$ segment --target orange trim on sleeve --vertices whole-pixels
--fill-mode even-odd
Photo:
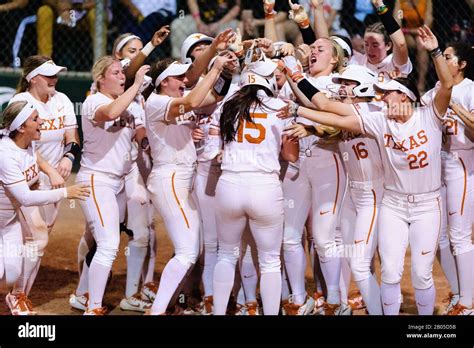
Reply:
[[[459,159],[463,167],[464,175],[464,183],[462,201],[460,215],[462,216],[463,214],[465,201],[467,184],[467,173],[465,165],[462,159],[462,158],[459,157]]]
[[[3,185],[7,186],[16,184],[27,180],[23,179],[12,183],[6,183]]]
[[[186,224],[188,229],[190,228],[188,220],[184,211],[182,207],[178,197],[175,190],[174,180],[176,172],[173,172],[172,177],[172,189],[174,197],[180,209]]]
[[[366,241],[366,244],[368,244],[373,227],[375,219],[376,213],[376,203],[377,205],[376,194],[375,192],[372,188],[371,192],[372,190],[374,200],[373,209],[373,215],[371,220],[371,224],[369,230]]]
[[[105,227],[104,224],[103,220],[98,203],[96,199],[94,183],[94,174],[92,174],[91,177],[91,187],[94,203],[98,212],[102,227]]]
[[[338,199],[340,182],[339,177],[339,165],[337,159],[336,154],[333,154],[334,159],[336,164],[336,171],[337,179],[336,194],[335,199],[332,211],[334,216],[336,209]]]

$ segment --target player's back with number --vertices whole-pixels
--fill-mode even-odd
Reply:
[[[252,172],[279,173],[280,169],[279,156],[282,143],[282,135],[285,128],[291,121],[278,119],[277,116],[277,111],[286,104],[278,98],[262,97],[262,106],[251,108],[250,116],[253,122],[244,119],[240,119],[234,141],[225,144],[222,163],[222,170],[233,172]]]

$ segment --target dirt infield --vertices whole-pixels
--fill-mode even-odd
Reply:
[[[77,270],[77,247],[83,231],[84,221],[82,211],[77,203],[71,209],[69,201],[63,201],[61,206],[58,220],[50,236],[50,240],[36,281],[30,294],[30,298],[36,310],[42,315],[81,315],[82,312],[71,309],[68,302],[69,294],[74,291],[78,281]],[[141,315],[140,313],[123,311],[118,307],[120,300],[124,297],[126,266],[124,248],[127,244],[127,238],[123,233],[117,260],[113,266],[113,277],[104,298],[104,304],[113,309],[111,315]],[[155,272],[155,280],[158,281],[165,265],[172,255],[173,251],[170,241],[167,236],[161,219],[157,216],[155,224],[158,243],[158,253]],[[410,278],[410,260],[409,253],[405,265],[405,270],[402,282],[402,289],[404,300],[402,307],[402,313],[412,315],[417,313],[414,296]],[[434,276],[437,293],[435,313],[439,313],[447,305],[441,301],[448,295],[448,284],[441,270],[440,265],[436,262],[434,268]],[[5,300],[6,289],[2,289],[0,300],[0,315],[10,315]],[[307,271],[308,289],[310,293],[314,290],[309,268]],[[358,311],[353,314],[364,314],[364,311]],[[379,273],[377,260],[377,273]]]

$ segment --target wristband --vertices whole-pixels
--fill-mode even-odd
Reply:
[[[147,58],[155,48],[155,46],[150,42],[148,42],[143,48],[141,51]]]
[[[377,8],[377,14],[381,15],[387,12],[388,12],[388,7],[385,5],[383,5]]]
[[[387,11],[378,14],[381,21],[387,31],[388,35],[391,35],[401,28],[394,18],[388,11],[388,8]]]
[[[220,96],[225,96],[228,92],[230,88],[232,79],[224,76],[221,74],[215,84],[213,88],[216,94]]]
[[[68,195],[67,188],[61,188],[63,191],[63,198],[66,198],[64,199],[68,198]]]
[[[307,97],[309,101],[311,101],[313,96],[319,92],[319,90],[305,78],[304,79],[300,81],[297,85],[297,86],[302,93]]]
[[[436,58],[441,55],[442,55],[442,52],[440,48],[438,47],[430,51],[430,54],[432,58]]]
[[[299,23],[298,24],[298,25],[301,29],[305,29],[309,27],[310,26],[310,22],[309,18],[306,18],[306,19]]]
[[[64,147],[64,151],[63,155],[70,155],[74,158],[78,157],[81,153],[81,150],[80,145],[75,142],[71,142],[65,145],[67,146]]]
[[[67,153],[63,155],[63,157],[69,159],[72,163],[73,165],[74,163],[75,158],[71,153]]]
[[[296,118],[298,115],[297,113],[298,109],[300,106],[298,103],[294,102],[293,102],[289,104],[289,113],[290,117],[292,117]]]

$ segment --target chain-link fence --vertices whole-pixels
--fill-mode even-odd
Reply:
[[[179,58],[182,43],[187,35],[199,31],[212,36],[227,27],[241,28],[244,38],[263,37],[264,17],[262,1],[244,0],[59,0],[18,0],[8,1],[0,0],[0,67],[21,68],[23,59],[35,53],[52,57],[56,63],[68,67],[69,71],[89,71],[95,59],[112,51],[113,43],[120,34],[131,32],[142,38],[144,44],[150,40],[154,32],[164,25],[171,25],[171,37],[155,51],[150,60],[163,57]],[[387,4],[395,11],[395,16],[403,20],[403,26],[409,46],[415,75],[427,75],[427,85],[431,85],[434,79],[429,60],[417,51],[413,29],[424,22],[432,27],[442,46],[451,41],[474,42],[472,17],[474,0],[386,0]],[[325,0],[325,13],[332,32],[351,36],[355,48],[362,51],[364,47],[362,38],[365,26],[378,19],[370,0]],[[297,26],[286,17],[289,6],[286,0],[276,0],[278,34],[281,40],[299,43],[299,32]],[[299,0],[309,11],[311,0]]]

